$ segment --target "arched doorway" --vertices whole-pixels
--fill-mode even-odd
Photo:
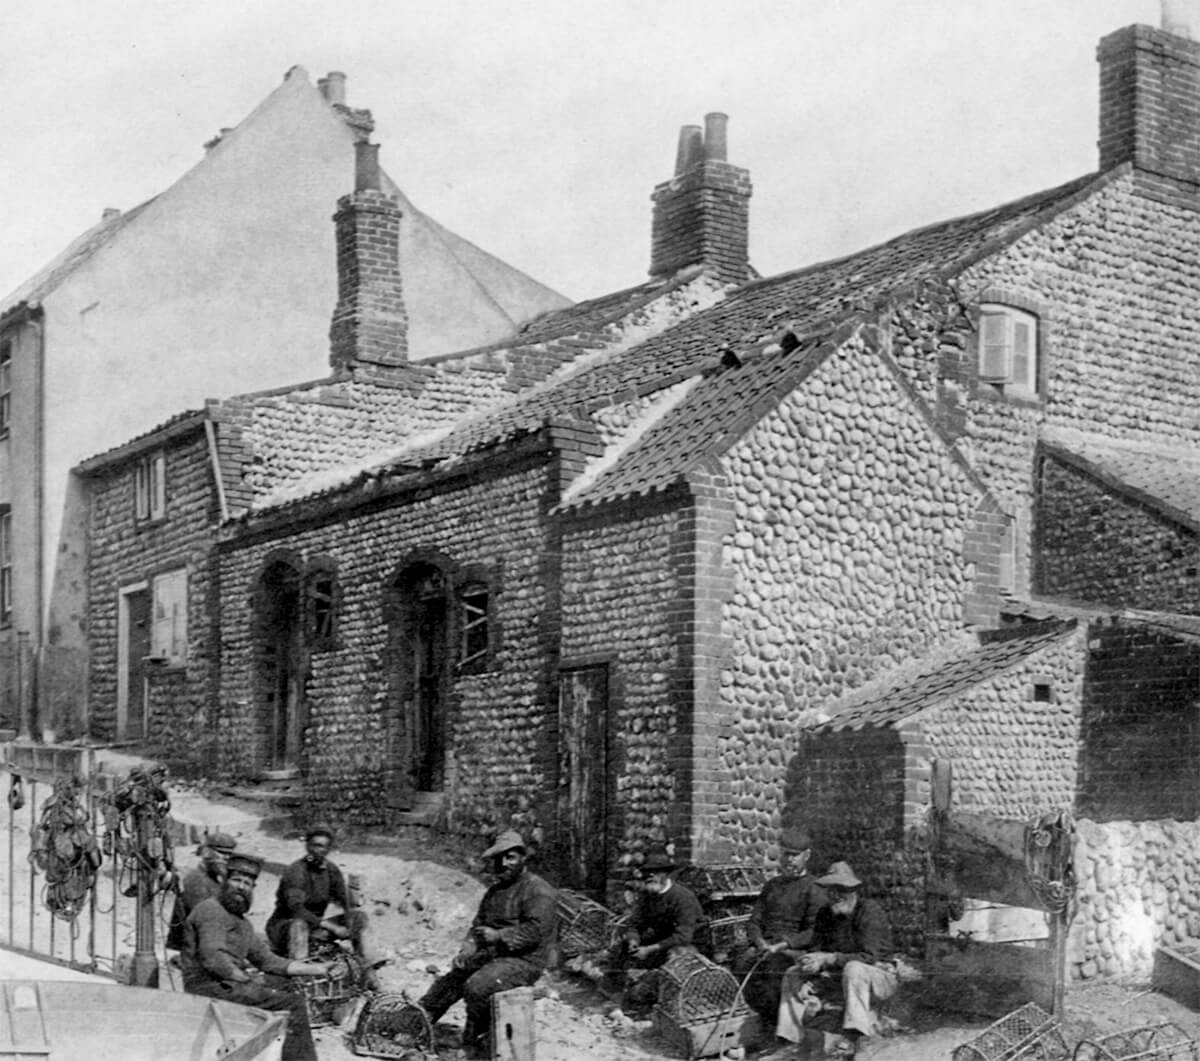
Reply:
[[[447,698],[450,684],[451,631],[450,586],[445,569],[433,563],[420,560],[403,568],[390,586],[389,635],[393,665],[392,685],[398,710],[399,739],[394,766],[396,781],[394,793],[401,805],[420,792],[441,792],[445,774]]]
[[[302,582],[299,568],[283,559],[268,563],[260,578],[256,594],[254,651],[256,655],[256,692],[260,764],[265,771],[291,771],[299,768],[304,726],[304,665],[302,631]]]

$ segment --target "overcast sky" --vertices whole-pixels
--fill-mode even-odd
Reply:
[[[1097,43],[1102,35],[1134,22],[1159,24],[1160,0],[522,0],[509,4],[488,0],[4,0],[0,4],[0,198],[4,211],[0,291],[8,292],[112,206],[128,209],[171,184],[202,158],[204,140],[241,121],[296,63],[315,79],[334,69],[348,74],[348,103],[373,110],[382,163],[416,204],[443,224],[574,299],[639,283],[649,265],[649,191],[672,173],[678,129],[715,110],[729,113],[729,159],[752,172],[751,258],[768,275],[853,251],[925,223],[985,208],[1096,169]]]

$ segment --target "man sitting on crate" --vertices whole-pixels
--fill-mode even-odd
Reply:
[[[533,985],[548,963],[557,923],[557,893],[552,886],[526,868],[527,848],[520,834],[512,830],[501,833],[481,857],[492,861],[497,880],[485,893],[468,935],[448,972],[437,978],[419,1002],[433,1025],[459,998],[465,1001],[466,1020],[463,1032],[463,1051],[468,1058],[491,1057],[491,996],[517,987]]]
[[[818,913],[828,902],[826,894],[807,871],[811,850],[811,841],[806,831],[798,827],[783,829],[780,841],[780,873],[766,883],[755,903],[746,925],[747,945],[735,958],[732,970],[737,979],[744,982],[743,995],[747,1003],[762,1016],[764,1028],[774,1029],[779,1008],[783,976],[812,945],[814,928]]]
[[[862,883],[845,861],[834,862],[827,874],[816,881],[829,894],[829,904],[818,913],[814,928],[812,947],[784,977],[776,1034],[795,1043],[803,1039],[803,1024],[820,1008],[813,997],[821,994],[819,985],[834,976],[839,980],[844,1003],[842,1037],[833,1049],[842,1057],[854,1057],[861,1039],[875,1032],[875,1006],[896,993],[898,982],[892,957],[891,928],[886,914],[878,903],[861,895]]]
[[[333,845],[333,832],[326,826],[314,826],[305,834],[306,854],[286,867],[278,885],[275,908],[266,925],[266,936],[277,954],[301,960],[308,959],[312,945],[347,940],[363,964],[362,985],[371,990],[378,990],[380,986],[376,969],[387,962],[373,948],[367,915],[355,906],[355,900],[340,869],[328,857]],[[342,913],[327,917],[329,903],[341,908]]]
[[[657,1001],[658,971],[673,954],[694,949],[694,936],[703,916],[699,900],[688,888],[672,879],[671,875],[678,865],[665,849],[648,852],[641,866],[643,877],[642,885],[629,919],[625,945],[625,960],[628,967],[649,970],[626,987],[622,1001],[622,1009],[631,1016],[645,1016]]]
[[[288,1014],[286,1035],[282,1047],[282,1061],[317,1061],[305,999],[301,993],[293,991],[286,977],[328,975],[329,968],[325,963],[290,961],[273,953],[264,939],[256,934],[246,918],[261,867],[260,859],[236,851],[228,857],[226,877],[217,896],[204,899],[191,911],[185,923],[184,944],[181,956],[185,992]]]

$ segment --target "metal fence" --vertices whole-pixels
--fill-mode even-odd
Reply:
[[[0,812],[7,824],[6,851],[0,852],[5,868],[0,885],[0,947],[82,971],[127,980],[135,947],[138,900],[135,880],[127,879],[120,858],[114,855],[114,837],[107,837],[101,801],[117,779],[97,773],[94,749],[46,745],[9,745],[7,760],[0,765],[6,776],[7,810]],[[64,881],[56,877],[54,857],[68,855],[68,844],[85,851],[94,843],[93,856],[101,864]],[[68,789],[73,797],[71,812],[77,816],[78,828],[62,830],[57,839],[44,827],[49,814],[56,813]],[[91,886],[83,889],[87,877]]]

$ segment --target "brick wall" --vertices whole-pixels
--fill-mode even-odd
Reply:
[[[1044,595],[1099,604],[1200,614],[1200,544],[1194,531],[1114,490],[1082,470],[1048,455],[1041,464],[1036,525],[1038,551],[1035,590]]]
[[[90,477],[88,626],[90,658],[90,735],[104,740],[116,737],[118,665],[118,607],[121,588],[179,567],[188,569],[187,662],[183,668],[155,667],[147,669],[148,741],[166,757],[202,765],[210,739],[207,705],[215,660],[209,597],[212,588],[209,553],[218,513],[206,437],[201,429],[147,453],[166,453],[166,508],[163,520],[138,523],[134,506],[134,461],[126,461]]]
[[[1200,767],[1200,733],[1197,709],[1200,704],[1200,646],[1151,628],[1120,624],[1094,625],[1085,691],[1085,707],[1077,805],[1078,814],[1101,821],[1113,819],[1192,819],[1200,815],[1200,794],[1195,783]]]
[[[751,184],[748,171],[724,161],[708,159],[701,161],[684,173],[656,187],[652,196],[654,202],[650,275],[667,276],[689,265],[706,264],[725,283],[744,283],[748,278],[748,225]]]

